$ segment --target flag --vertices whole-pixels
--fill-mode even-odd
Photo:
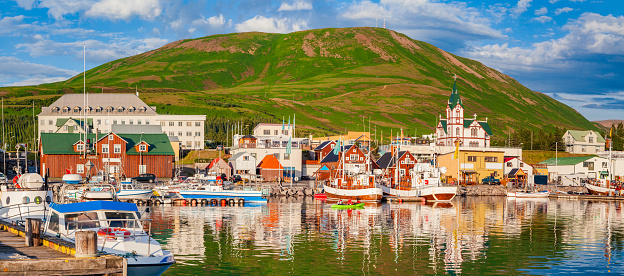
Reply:
[[[284,118],[283,116],[282,130],[283,132],[285,129],[285,124],[284,126],[285,123]]]
[[[611,127],[610,132],[610,138],[612,138],[612,133],[613,127]]]
[[[338,140],[338,141],[335,147],[334,148],[333,153],[336,155],[338,155],[340,151],[340,149],[339,149],[341,146],[341,140]]]
[[[458,159],[459,157],[459,140],[458,140],[454,143],[456,143],[456,148],[454,154],[453,159]]]
[[[289,137],[289,139],[286,150],[286,154],[289,154],[290,156],[292,149],[292,143],[291,139],[293,138]]]
[[[288,126],[288,130],[290,130],[290,125],[291,127],[290,122],[290,115],[289,117]]]

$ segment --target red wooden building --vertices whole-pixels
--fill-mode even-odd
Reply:
[[[99,172],[112,174],[117,177],[133,177],[143,173],[151,173],[160,178],[171,178],[173,174],[174,161],[175,153],[166,134],[120,134],[116,133],[104,134],[88,134],[86,140],[77,133],[41,133],[39,148],[41,161],[40,166],[42,172],[49,173],[49,177],[59,178],[68,173],[75,173],[84,176],[95,175]]]
[[[340,171],[342,167],[342,156],[344,151],[344,166],[346,170],[352,172],[355,167],[357,167],[359,172],[363,172],[368,169],[374,170],[378,168],[378,166],[372,158],[369,160],[369,164],[366,163],[367,157],[361,149],[356,145],[341,146],[341,153],[335,154],[332,150],[328,152],[320,162],[320,169],[315,173],[317,181],[323,181],[328,179],[332,176],[336,176]],[[325,147],[329,149],[329,146]]]
[[[399,175],[399,183],[401,187],[411,187],[411,176],[410,172],[414,167],[418,160],[408,151],[402,151],[396,152],[396,147],[393,146],[390,152],[387,152],[378,159],[377,163],[379,167],[382,171],[382,177],[386,179],[391,185],[395,183],[397,163],[398,163]]]

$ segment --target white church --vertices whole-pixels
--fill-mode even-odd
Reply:
[[[490,147],[490,139],[492,132],[487,122],[487,117],[485,121],[478,121],[475,113],[473,118],[464,118],[464,108],[460,97],[458,93],[455,75],[453,88],[446,109],[446,119],[442,119],[441,115],[436,129],[437,145],[442,146],[454,146],[457,141],[461,147]]]

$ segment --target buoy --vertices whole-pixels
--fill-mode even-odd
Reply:
[[[182,203],[183,206],[186,206],[187,205],[187,201],[185,200],[183,200]]]
[[[151,204],[152,206],[152,200],[147,200],[146,203],[146,205],[150,206]]]
[[[201,201],[201,205],[204,206],[208,204],[206,203],[208,203],[206,199],[202,199]]]
[[[192,199],[191,202],[191,206],[196,206],[197,204],[197,200],[196,199]]]
[[[243,200],[242,198],[238,200],[238,205],[240,206],[244,206],[244,198]]]
[[[235,200],[233,199],[229,199],[229,206],[235,206]]]
[[[224,199],[222,199],[221,202],[221,206],[223,207],[227,205],[227,201]]]
[[[161,203],[163,202],[159,199],[155,199],[157,200],[154,200],[154,204],[157,205],[163,204]]]
[[[211,202],[211,206],[218,206],[218,201],[216,199],[212,199]]]

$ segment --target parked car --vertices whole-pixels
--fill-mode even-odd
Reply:
[[[138,176],[131,179],[134,180],[138,182],[146,182],[153,183],[157,181],[157,177],[153,174],[141,174]]]
[[[488,176],[482,180],[482,184],[496,185],[500,185],[500,180],[492,176]]]

